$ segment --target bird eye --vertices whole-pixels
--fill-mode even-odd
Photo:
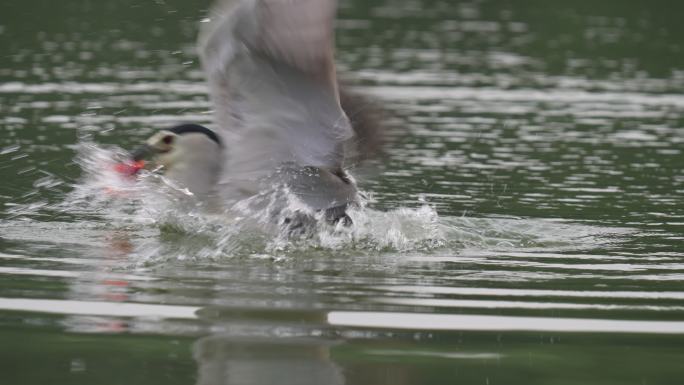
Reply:
[[[163,137],[163,140],[162,138],[163,143],[169,145],[173,143],[174,139],[175,138],[171,135],[170,135]]]

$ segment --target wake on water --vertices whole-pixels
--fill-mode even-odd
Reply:
[[[197,202],[189,191],[173,183],[157,173],[144,171],[135,179],[122,176],[113,166],[128,155],[119,148],[106,149],[92,143],[80,143],[76,163],[82,168],[83,176],[56,204],[16,204],[9,210],[10,218],[1,226],[6,230],[20,220],[27,233],[31,233],[30,227],[49,217],[64,215],[72,220],[60,223],[60,232],[66,227],[100,226],[109,229],[114,228],[136,235],[134,252],[138,263],[152,263],[170,260],[207,260],[236,257],[282,258],[303,253],[342,254],[414,253],[419,254],[449,253],[453,255],[468,249],[507,250],[521,248],[529,249],[551,247],[555,249],[572,246],[576,249],[578,240],[595,245],[602,237],[594,227],[568,223],[516,218],[478,218],[441,216],[428,203],[416,208],[399,208],[384,212],[370,208],[368,202],[361,202],[347,211],[353,225],[330,224],[321,213],[312,212],[286,189],[276,188],[224,207]],[[26,234],[15,228],[14,236],[26,238]]]

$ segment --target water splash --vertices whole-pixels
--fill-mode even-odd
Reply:
[[[518,218],[481,218],[440,216],[428,202],[416,208],[402,207],[387,211],[374,210],[366,200],[348,210],[353,225],[331,224],[322,212],[313,212],[286,188],[274,188],[226,207],[198,201],[190,192],[154,172],[144,171],[135,178],[123,176],[115,170],[115,164],[128,156],[127,152],[117,147],[105,148],[89,142],[79,143],[76,161],[84,173],[59,202],[52,204],[40,201],[14,206],[9,210],[14,224],[21,220],[25,232],[39,225],[46,227],[45,217],[70,216],[73,228],[91,227],[124,229],[134,240],[132,263],[148,265],[173,260],[211,260],[246,257],[279,259],[293,257],[303,253],[334,254],[422,253],[440,253],[459,254],[466,249],[497,250],[575,247],[582,242],[592,246],[601,241],[596,228],[570,223]],[[37,181],[39,185],[55,185],[59,180]],[[59,224],[64,232],[64,221]],[[611,232],[602,227],[602,233]]]

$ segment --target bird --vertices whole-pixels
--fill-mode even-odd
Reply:
[[[252,197],[267,189],[278,186],[290,192],[312,212],[325,212],[325,218],[332,222],[352,223],[345,211],[360,200],[356,182],[346,169],[347,162],[353,157],[366,157],[378,147],[379,127],[370,108],[359,107],[358,99],[345,92],[342,96],[347,112],[342,105],[334,59],[334,21],[337,5],[335,0],[218,0],[199,34],[199,54],[209,87],[211,100],[213,104],[215,130],[196,124],[182,124],[157,131],[130,155],[135,162],[151,158],[151,164],[161,168],[164,175],[202,200],[217,199],[228,204]]]

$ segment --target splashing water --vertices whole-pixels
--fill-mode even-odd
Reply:
[[[128,154],[120,148],[104,148],[89,142],[80,143],[76,163],[82,168],[83,176],[56,204],[31,203],[14,206],[10,212],[15,220],[22,218],[25,226],[29,218],[43,218],[48,212],[52,218],[62,215],[78,216],[80,229],[84,224],[122,229],[139,235],[135,250],[135,264],[147,264],[170,260],[196,260],[240,257],[281,258],[304,252],[361,254],[382,253],[457,253],[466,249],[508,250],[518,248],[577,246],[578,240],[594,244],[604,235],[625,232],[619,229],[601,230],[576,224],[515,218],[492,218],[442,217],[428,203],[416,208],[401,207],[384,212],[371,208],[366,200],[347,210],[354,225],[330,224],[321,213],[312,212],[286,188],[276,188],[238,202],[226,208],[197,201],[191,193],[155,172],[143,171],[135,178],[117,172],[114,166]]]

